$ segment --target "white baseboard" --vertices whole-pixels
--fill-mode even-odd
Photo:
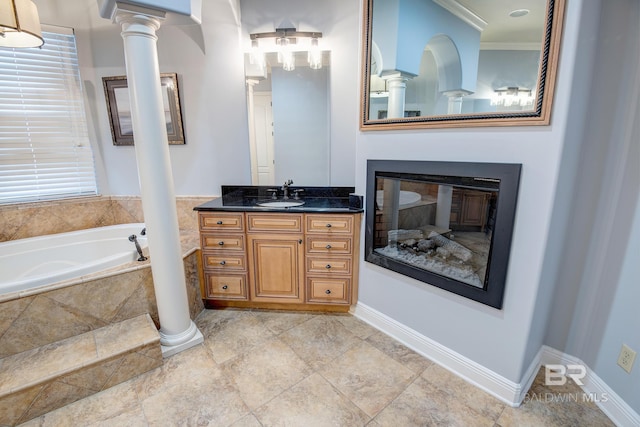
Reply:
[[[581,365],[586,368],[586,375],[583,380],[582,388],[584,392],[595,397],[595,402],[604,413],[618,426],[640,426],[640,415],[636,412],[616,393],[593,371],[581,360],[577,358],[547,346],[543,346],[541,350],[541,364]]]
[[[413,350],[485,391],[507,404],[515,407],[520,405],[534,380],[540,367],[547,364],[560,364],[564,365],[577,364],[585,366],[587,371],[582,388],[587,394],[606,398],[596,399],[596,403],[607,416],[618,426],[640,426],[640,416],[587,366],[579,359],[543,345],[527,370],[521,382],[515,383],[479,364],[402,324],[362,303],[358,302],[353,311],[353,315],[395,339]]]
[[[427,337],[364,304],[358,302],[352,314],[357,317],[395,339],[413,350],[485,391],[511,406],[519,406],[528,388],[524,388],[519,384],[513,382]],[[533,371],[532,382],[537,371]]]

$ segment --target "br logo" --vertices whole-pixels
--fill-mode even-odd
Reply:
[[[577,365],[571,364],[567,365],[553,364],[545,365],[545,385],[564,385],[567,381],[567,377],[572,379],[579,386],[583,385],[582,379],[586,376],[586,367],[583,365]]]

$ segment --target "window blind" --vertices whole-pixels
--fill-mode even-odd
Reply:
[[[0,48],[0,203],[10,203],[62,198],[97,194],[93,155],[89,141],[83,101],[83,96],[74,34],[43,31],[44,45],[40,48],[18,49]]]

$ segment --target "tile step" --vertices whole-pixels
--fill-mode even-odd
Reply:
[[[37,348],[0,359],[0,426],[17,424],[26,421],[127,380],[162,364],[162,357],[159,334],[148,313]]]

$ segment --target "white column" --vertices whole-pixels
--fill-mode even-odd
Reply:
[[[449,229],[451,211],[452,201],[453,187],[448,185],[439,185],[438,189],[436,211],[435,225],[440,228]]]
[[[448,103],[447,114],[462,114],[462,107],[463,97],[472,93],[462,89],[459,90],[454,90],[443,92],[444,95],[448,97]]]
[[[405,98],[407,77],[400,75],[389,76],[384,78],[387,80],[387,86],[389,93],[387,118],[400,118],[404,117],[405,105]]]
[[[124,43],[126,70],[130,100],[135,149],[141,190],[142,203],[149,247],[149,251],[160,324],[160,335],[164,356],[171,355],[202,342],[202,335],[190,318],[175,198],[162,96],[156,44],[156,30],[160,27],[162,16],[151,14],[118,10],[116,14],[116,22],[121,24]]]
[[[460,114],[462,111],[462,97],[458,96],[452,96],[448,98],[448,107],[447,114]]]

